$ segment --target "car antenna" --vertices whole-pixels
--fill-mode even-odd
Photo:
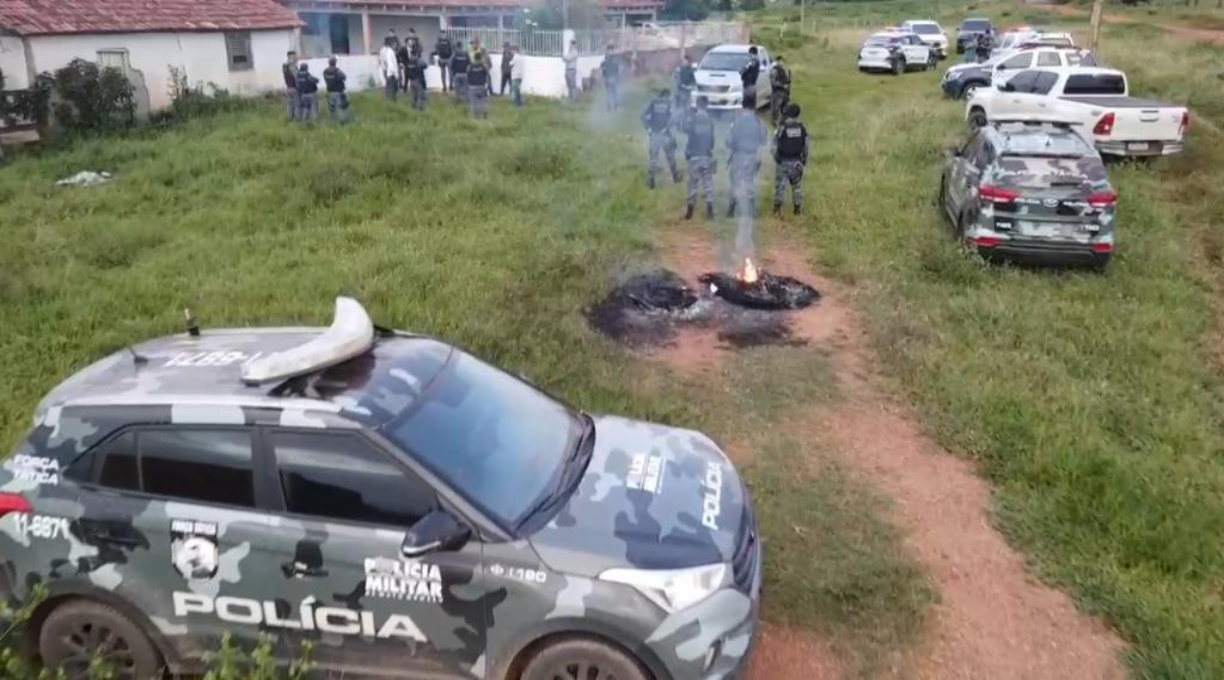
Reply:
[[[189,308],[184,308],[186,331],[190,337],[200,337],[200,329],[198,324],[192,316]]]

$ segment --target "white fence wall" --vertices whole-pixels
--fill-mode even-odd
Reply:
[[[745,25],[737,22],[677,22],[666,24],[655,24],[650,26],[570,31],[581,55],[603,55],[611,45],[614,52],[644,51],[694,46],[711,46],[728,42],[747,41],[748,33]],[[476,40],[489,51],[500,51],[504,41],[519,46],[525,54],[533,56],[562,56],[566,47],[565,31],[499,29],[495,28],[451,28],[446,31],[454,40],[470,46]]]
[[[29,80],[23,41],[20,37],[10,36],[0,36],[0,69],[3,73],[5,82],[4,89],[13,90],[21,90],[29,87]]]

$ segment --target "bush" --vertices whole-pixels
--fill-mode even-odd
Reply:
[[[5,93],[5,78],[2,70],[0,70],[0,119],[15,119],[32,121],[41,128],[47,124],[49,117],[49,107],[51,92],[55,83],[48,74],[40,74],[27,90],[9,93]]]
[[[190,85],[185,70],[172,65],[169,68],[170,76],[168,88],[171,101],[171,108],[153,116],[152,121],[156,123],[180,122],[196,118],[212,116],[221,113],[235,111],[250,107],[254,101],[234,96],[227,90],[219,87],[213,83]]]
[[[55,92],[58,100],[54,108],[56,122],[66,132],[72,135],[93,135],[125,130],[131,127],[135,120],[135,106],[132,86],[122,71],[112,68],[100,69],[97,64],[80,59],[75,59],[65,67],[55,72],[54,77]]]

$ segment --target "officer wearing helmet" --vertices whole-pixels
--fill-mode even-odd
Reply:
[[[784,118],[775,131],[773,142],[773,157],[777,166],[773,211],[775,215],[779,215],[788,183],[792,189],[793,197],[794,215],[798,215],[802,212],[803,192],[803,175],[808,158],[810,139],[804,124],[798,120],[802,110],[798,104],[791,102],[786,105],[783,112]]]

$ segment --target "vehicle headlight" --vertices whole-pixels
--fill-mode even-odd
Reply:
[[[670,614],[685,609],[702,601],[724,586],[728,572],[726,564],[721,563],[677,570],[610,569],[598,575],[600,580],[632,586],[642,594]]]
[[[945,80],[954,80],[959,79],[963,75],[964,71],[957,71],[949,70],[945,75]]]

